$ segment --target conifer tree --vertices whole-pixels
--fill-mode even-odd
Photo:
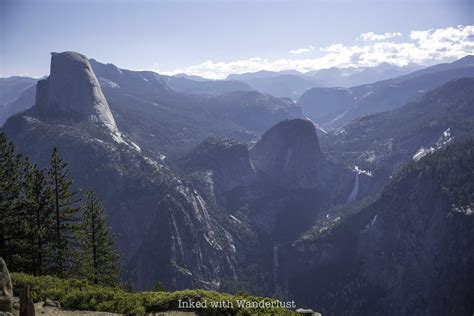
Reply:
[[[13,144],[9,142],[4,134],[0,132],[0,256],[3,257],[8,265],[14,265],[14,255],[17,251],[19,239],[23,238],[25,233],[21,231],[20,215],[22,211],[21,190],[21,174],[22,160],[20,155],[15,154],[15,149]]]
[[[40,169],[35,165],[30,164],[25,173],[25,182],[24,186],[25,194],[25,201],[24,206],[27,211],[24,217],[25,227],[27,237],[22,248],[24,253],[23,255],[25,262],[25,272],[32,273],[36,275],[40,275],[48,272],[52,264],[52,247],[54,239],[53,202],[53,198],[51,189],[48,185],[44,171]]]
[[[80,222],[77,234],[79,244],[78,255],[78,269],[79,277],[87,279],[94,284],[111,285],[115,285],[119,280],[120,269],[119,262],[119,255],[115,249],[115,241],[106,222],[104,209],[97,195],[93,192],[87,192],[84,199],[84,203],[80,210]]]
[[[53,244],[54,250],[54,258],[52,264],[52,272],[58,276],[63,277],[71,269],[73,264],[72,260],[73,256],[74,240],[74,231],[77,220],[77,213],[78,211],[77,204],[80,200],[77,196],[77,192],[72,189],[73,180],[68,176],[68,164],[62,159],[59,156],[55,147],[52,153],[50,165],[48,172],[48,183],[52,194],[54,230]]]

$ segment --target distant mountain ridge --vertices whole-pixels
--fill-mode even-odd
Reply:
[[[342,126],[355,118],[368,114],[396,109],[449,81],[465,77],[474,77],[474,63],[472,57],[468,56],[452,63],[439,65],[420,70],[411,74],[391,79],[345,89],[335,88],[313,88],[305,92],[298,101],[298,104],[306,115],[325,129],[334,129]],[[328,99],[329,92],[333,95],[333,99]]]
[[[284,74],[280,74],[275,76],[266,76],[243,80],[238,82],[244,82],[255,90],[278,97],[284,97],[296,100],[306,91],[311,88],[323,86],[326,84],[321,81],[304,75]]]
[[[334,106],[345,110],[312,109],[304,104],[308,102],[312,104],[320,101],[306,101],[312,99],[311,94],[317,94],[317,89],[311,88],[344,87],[354,87],[349,90],[358,99],[364,98],[373,92],[370,83],[374,83],[377,97],[387,89],[382,87],[386,79],[395,78],[391,84],[399,85],[401,81],[405,81],[424,75],[433,75],[437,72],[458,69],[459,71],[473,65],[472,56],[467,56],[453,63],[441,64],[419,70],[422,66],[416,65],[410,65],[403,67],[383,63],[375,67],[361,68],[333,68],[303,73],[293,70],[287,70],[276,72],[263,70],[255,73],[233,74],[229,75],[226,80],[211,80],[200,77],[183,74],[168,76],[157,74],[150,71],[141,71],[166,84],[167,88],[178,93],[206,96],[213,96],[230,92],[255,90],[281,98],[289,98],[296,101],[303,95],[308,92],[299,104],[305,106],[306,115],[322,127],[328,129],[343,125],[351,119],[368,111],[374,111],[374,107],[371,103],[380,101],[373,96],[364,101],[337,103]],[[22,100],[12,101],[6,106],[0,107],[0,122],[12,115],[30,107],[33,103],[28,101],[26,93]],[[97,72],[101,72],[104,64],[91,59],[91,63]],[[380,96],[384,103],[390,102],[394,95]],[[350,110],[349,107],[358,107],[360,102],[364,103],[364,110]],[[103,79],[102,85],[106,86],[111,85],[110,79]],[[376,111],[383,111],[389,109],[384,104]],[[446,81],[457,78],[447,73]],[[419,94],[426,90],[425,85],[418,88]],[[416,91],[410,91],[410,97],[417,96]],[[394,101],[402,104],[410,100],[406,98],[401,101]],[[0,91],[7,90],[0,85]],[[119,69],[115,65],[106,66]],[[107,72],[104,78],[112,74]],[[401,95],[405,92],[395,92]],[[20,97],[17,92],[15,98]],[[356,87],[363,84],[366,86]],[[365,106],[369,102],[369,107]]]
[[[361,168],[372,172],[374,180],[374,188],[381,188],[392,175],[404,165],[414,159],[443,148],[448,144],[466,141],[474,136],[473,122],[474,118],[474,78],[463,78],[449,82],[438,88],[426,94],[417,100],[395,110],[363,116],[352,121],[340,129],[321,135],[321,146],[324,151],[347,164],[357,165]]]
[[[37,80],[33,78],[14,76],[15,77],[0,78],[0,127],[5,122],[8,117],[18,112],[26,109],[33,105],[28,103],[34,99],[34,95],[31,95],[31,91],[35,90],[34,86]],[[23,98],[23,100],[18,101],[19,98]],[[24,104],[29,104],[26,106],[22,105]]]
[[[466,67],[470,67],[474,66],[474,55],[468,55],[450,63],[443,63],[439,64],[412,72],[399,78],[403,80],[414,78],[418,76],[437,72],[446,70],[450,70],[459,68],[460,69]]]
[[[386,63],[382,63],[376,67],[354,68],[333,68],[311,71],[304,73],[295,70],[273,71],[263,70],[251,73],[235,74],[231,74],[227,76],[227,80],[237,80],[246,83],[253,88],[259,91],[279,97],[288,97],[296,100],[308,90],[314,87],[351,87],[396,77],[403,75],[422,68],[420,65],[409,65],[404,67],[400,67]]]
[[[401,76],[423,68],[421,65],[412,64],[401,67],[384,62],[376,66],[370,67],[353,68],[355,67],[341,68],[334,67],[327,69],[322,69],[305,73],[306,76],[310,76],[320,81],[325,82],[327,87],[343,87],[347,88],[389,79]]]
[[[411,64],[401,67],[384,62],[376,66],[368,67],[335,67],[305,72],[301,72],[294,70],[272,71],[263,70],[259,71],[240,74],[231,74],[227,76],[227,80],[238,80],[246,82],[251,82],[258,79],[272,79],[286,75],[298,77],[311,81],[325,87],[346,87],[346,88],[388,79],[401,76],[422,69],[423,65]]]
[[[12,76],[14,77],[0,78],[0,104],[3,105],[11,102],[16,100],[20,94],[28,88],[32,86],[36,83],[37,79],[31,78],[30,77]]]
[[[173,89],[169,84],[169,77],[146,71],[133,71],[122,69],[110,64],[103,64],[93,60],[91,64],[96,74],[118,124],[128,136],[145,150],[150,151],[157,160],[160,156],[179,155],[210,136],[232,136],[246,141],[252,139],[280,120],[289,118],[302,117],[301,111],[295,106],[294,102],[277,98],[254,91],[247,90],[226,92],[221,94],[197,94],[180,92]],[[219,81],[199,82],[181,78],[175,78],[175,80],[186,80],[193,83],[219,85]]]

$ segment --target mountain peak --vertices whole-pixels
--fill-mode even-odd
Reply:
[[[467,55],[453,62],[453,64],[462,65],[473,65],[474,63],[474,55]]]
[[[66,52],[58,53],[52,52],[50,72],[48,79],[40,80],[37,85],[36,105],[40,108],[43,113],[58,113],[69,118],[80,121],[86,121],[99,124],[106,127],[112,132],[117,132],[116,123],[95,74],[87,57],[81,54],[74,52]]]
[[[264,174],[274,182],[285,187],[296,188],[311,188],[316,186],[319,179],[318,174],[319,167],[322,157],[318,138],[315,127],[311,121],[303,119],[292,119],[283,121],[277,124],[267,131],[251,150],[250,154],[252,162],[256,170]]]

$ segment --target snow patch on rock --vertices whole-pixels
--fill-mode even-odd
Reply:
[[[435,145],[428,148],[420,147],[413,157],[414,160],[417,161],[426,156],[435,152],[435,151],[445,147],[446,146],[454,140],[454,138],[451,134],[451,129],[447,128],[441,135],[437,141]]]
[[[459,213],[463,214],[467,216],[471,216],[474,215],[474,204],[469,204],[471,205],[462,206],[458,206],[452,205],[451,212],[455,213]]]
[[[371,171],[360,169],[356,164],[353,169],[353,171],[357,173],[357,174],[361,174],[368,175],[366,176],[372,177],[373,175]]]

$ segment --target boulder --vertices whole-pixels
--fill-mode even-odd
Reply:
[[[55,307],[59,308],[61,307],[60,302],[52,300],[48,298],[44,301],[43,306],[44,307]]]

